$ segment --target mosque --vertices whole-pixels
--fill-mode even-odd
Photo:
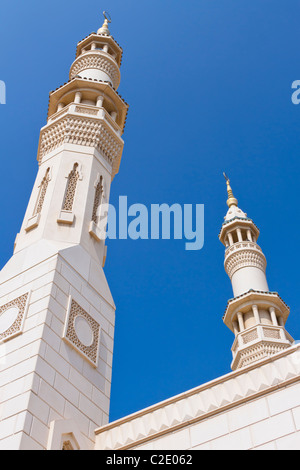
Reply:
[[[67,82],[50,93],[47,122],[40,132],[37,160],[39,168],[21,228],[16,238],[13,255],[0,274],[0,449],[7,450],[214,450],[228,449],[239,450],[262,449],[275,450],[300,449],[300,345],[295,342],[285,327],[290,310],[278,293],[270,291],[266,277],[266,257],[258,244],[259,230],[252,219],[241,209],[226,175],[228,209],[218,237],[225,249],[225,270],[232,284],[233,296],[227,304],[223,319],[233,336],[231,372],[185,392],[113,422],[109,422],[109,411],[115,317],[115,305],[104,271],[106,255],[105,238],[101,229],[101,205],[108,204],[111,183],[119,170],[124,143],[123,134],[129,104],[118,94],[122,49],[110,33],[110,18],[106,13],[103,26],[79,42]]]

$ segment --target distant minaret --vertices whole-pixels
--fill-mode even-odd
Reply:
[[[101,229],[101,206],[109,201],[110,185],[119,168],[124,143],[122,138],[128,107],[117,91],[120,82],[121,48],[111,35],[108,27],[110,20],[106,13],[103,26],[78,43],[75,60],[71,66],[69,80],[50,94],[47,123],[41,130],[37,157],[39,169],[21,229],[16,239],[14,254],[0,273],[0,449],[81,449],[93,447],[94,429],[108,423],[115,314],[115,307],[103,269],[106,256],[105,235]]]
[[[229,301],[223,319],[226,325],[236,336],[232,347],[233,359],[231,366],[233,370],[240,368],[272,355],[288,347],[294,342],[285,329],[285,324],[289,314],[289,308],[275,291],[270,293],[266,277],[266,258],[257,243],[259,230],[253,222],[238,206],[238,200],[234,197],[228,177],[224,174],[226,180],[228,197],[227,204],[229,208],[219,236],[220,241],[225,245],[225,269],[232,283],[234,298]]]

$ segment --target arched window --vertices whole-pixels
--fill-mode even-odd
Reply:
[[[101,205],[104,193],[103,180],[103,176],[101,176],[98,182],[95,187],[95,192],[93,208],[92,216],[92,220],[97,226],[99,221],[100,215]]]
[[[66,190],[62,210],[71,211],[72,211],[73,205],[76,189],[77,183],[79,176],[78,167],[78,163],[75,163],[72,170],[69,175],[68,178]]]
[[[45,175],[41,183],[38,197],[37,201],[33,215],[36,215],[40,213],[42,209],[46,193],[48,185],[50,178],[50,168],[47,168]]]

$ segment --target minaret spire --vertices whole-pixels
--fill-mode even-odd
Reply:
[[[228,199],[227,202],[228,207],[230,207],[233,205],[237,206],[238,204],[238,200],[234,197],[233,192],[230,185],[230,181],[226,174],[225,175],[225,171],[223,174],[225,178],[227,186]]]
[[[240,368],[276,353],[290,346],[294,341],[285,329],[285,324],[289,314],[289,309],[276,292],[270,292],[266,277],[266,259],[257,242],[259,230],[254,223],[238,206],[238,201],[234,196],[230,184],[230,180],[224,172],[226,181],[228,197],[227,204],[229,208],[219,236],[220,241],[226,246],[224,268],[231,280],[234,297],[228,302],[225,314],[223,318],[224,322],[235,334],[235,340],[232,347],[233,358],[232,369]]]

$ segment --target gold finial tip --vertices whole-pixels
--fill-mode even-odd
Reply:
[[[223,173],[224,177],[226,181],[227,186],[227,190],[228,196],[227,203],[228,207],[231,207],[233,205],[237,206],[238,204],[238,202],[236,198],[234,197],[233,192],[230,185],[230,181],[228,177],[224,171]]]

